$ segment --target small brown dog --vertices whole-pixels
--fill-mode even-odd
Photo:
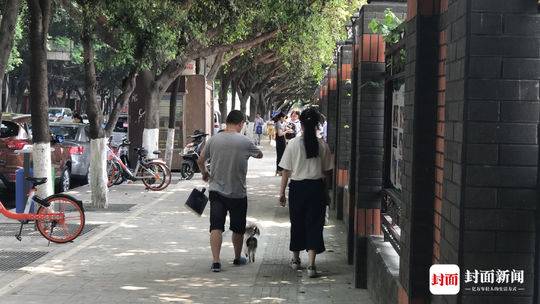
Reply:
[[[260,236],[260,230],[258,226],[254,223],[248,223],[246,226],[245,236],[246,236],[245,256],[248,258],[249,262],[255,262],[255,256],[257,248],[258,242],[256,236]]]

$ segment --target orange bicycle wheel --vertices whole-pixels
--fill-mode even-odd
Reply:
[[[150,177],[142,179],[143,184],[149,189],[153,191],[159,191],[167,188],[171,181],[171,177],[172,177],[170,169],[165,165],[161,163],[157,162],[152,162],[146,166],[148,167],[142,169],[144,174],[149,175],[151,171],[157,177]]]
[[[49,203],[49,207],[41,206],[37,209],[37,214],[42,215],[53,213],[64,213],[64,220],[36,220],[36,225],[39,232],[48,240],[55,243],[64,243],[72,241],[80,235],[84,228],[85,222],[85,216],[82,204],[66,195],[59,196],[52,196],[47,198],[45,202]]]
[[[108,162],[107,160],[107,169],[106,167],[108,180],[107,182],[107,186],[110,187],[113,185],[117,184],[117,182],[121,179],[121,175],[120,166],[118,163],[109,160]]]

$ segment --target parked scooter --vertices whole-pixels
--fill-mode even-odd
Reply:
[[[193,177],[195,173],[200,173],[200,170],[197,164],[197,161],[204,146],[206,136],[209,134],[204,133],[199,130],[195,130],[193,135],[188,136],[194,140],[185,146],[182,156],[183,160],[180,171],[182,178],[189,180]]]

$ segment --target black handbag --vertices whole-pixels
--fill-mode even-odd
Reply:
[[[195,213],[199,216],[201,216],[207,204],[208,201],[208,197],[203,193],[207,190],[204,187],[200,192],[199,190],[195,188],[191,193],[188,198],[185,204],[186,207]]]

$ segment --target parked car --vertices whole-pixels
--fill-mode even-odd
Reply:
[[[64,146],[66,146],[71,157],[70,173],[72,178],[86,180],[88,175],[90,162],[90,141],[88,125],[81,123],[69,123],[58,122],[54,123],[50,123],[51,134],[60,135],[64,137]]]
[[[55,107],[51,107],[50,109],[49,107],[48,113],[49,121],[54,122],[62,121],[67,122],[72,122],[73,120],[73,114],[70,108]]]
[[[111,145],[115,146],[119,146],[122,142],[124,138],[128,138],[128,116],[125,114],[121,114],[119,117],[115,126],[112,133]]]
[[[0,128],[0,179],[9,190],[15,190],[16,170],[24,167],[24,154],[15,153],[16,150],[21,150],[27,145],[31,145],[31,123],[30,115],[24,114],[3,113]],[[69,153],[69,148],[58,142],[53,140],[51,143],[51,161],[55,171],[57,189],[61,191],[66,191],[70,186],[70,175],[71,157]]]

